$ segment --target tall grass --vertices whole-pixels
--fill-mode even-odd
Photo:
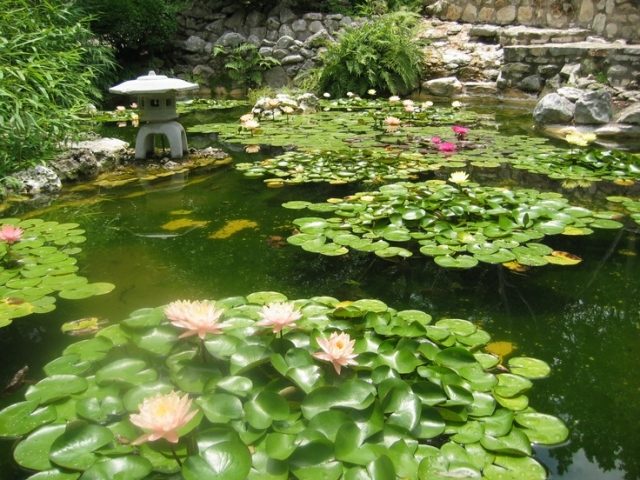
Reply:
[[[96,80],[114,67],[110,50],[96,42],[88,27],[87,21],[73,6],[72,2],[61,0],[0,0],[0,176],[4,176],[18,169],[28,166],[52,151],[57,143],[67,138],[79,129],[76,114],[100,97],[101,92],[96,86]]]

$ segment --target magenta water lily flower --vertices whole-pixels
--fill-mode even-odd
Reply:
[[[451,126],[454,133],[459,140],[463,140],[469,132],[469,128],[463,126],[457,125]]]
[[[341,368],[350,365],[356,365],[354,358],[358,355],[353,353],[355,342],[347,333],[341,333],[333,332],[328,339],[318,337],[317,342],[322,350],[313,354],[316,358],[330,362],[339,376]]]
[[[302,314],[298,311],[297,311],[292,303],[282,302],[277,302],[266,305],[262,308],[260,314],[262,319],[256,324],[259,326],[272,327],[274,333],[279,333],[286,327],[293,326],[297,320],[301,318]]]
[[[150,441],[154,441],[160,439],[165,439],[171,443],[177,443],[179,439],[178,430],[186,425],[196,414],[197,410],[190,411],[192,402],[186,393],[181,397],[177,392],[173,391],[169,393],[157,395],[146,399],[138,406],[139,413],[130,414],[130,422],[147,432],[132,443],[138,445]]]
[[[4,224],[0,229],[0,240],[10,245],[19,241],[20,241],[24,232],[23,229],[10,224]]]
[[[453,143],[449,142],[442,142],[438,145],[438,149],[440,152],[447,153],[452,153],[456,151],[457,150],[457,146]]]
[[[432,144],[437,145],[441,144],[442,143],[442,139],[438,136],[432,136],[430,140]]]
[[[216,309],[214,303],[207,301],[197,301],[179,300],[171,303],[164,309],[164,313],[173,325],[186,330],[179,338],[181,338],[197,335],[200,339],[204,339],[207,333],[214,334],[220,334],[222,330],[219,319],[224,310]]]

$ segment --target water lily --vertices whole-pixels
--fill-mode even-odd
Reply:
[[[438,144],[438,149],[440,152],[447,153],[452,153],[456,151],[457,150],[457,146],[453,143],[449,142],[442,142]]]
[[[448,179],[449,182],[460,185],[464,184],[464,183],[468,182],[469,176],[466,172],[462,171],[456,171],[452,173]]]
[[[0,229],[0,240],[10,245],[20,241],[24,232],[23,229],[10,224],[4,224]]]
[[[251,145],[247,145],[245,148],[245,152],[248,153],[252,154],[254,153],[258,153],[261,149],[260,145],[257,145],[253,144]]]
[[[290,106],[286,105],[282,107],[281,108],[282,112],[288,115],[293,113],[294,111],[294,109]]]
[[[349,92],[346,93],[346,95],[349,99],[350,98],[354,97],[355,94],[354,93],[349,91]]]
[[[427,101],[423,102],[422,105],[421,105],[423,109],[427,109],[433,106],[434,105],[432,101]]]
[[[356,363],[353,359],[357,356],[353,351],[355,343],[347,333],[341,333],[333,332],[328,339],[318,337],[317,342],[322,350],[313,354],[313,356],[319,359],[331,362],[337,374],[340,374],[341,368],[350,365],[355,365]]]
[[[258,121],[254,119],[253,119],[243,122],[242,126],[252,132],[260,127],[260,125]]]
[[[243,123],[254,119],[254,115],[252,113],[249,113],[245,114],[240,117],[240,122]]]
[[[303,315],[298,311],[297,311],[292,303],[284,302],[275,302],[264,306],[261,310],[260,314],[262,319],[256,324],[259,326],[272,327],[274,333],[279,333],[286,327],[292,326]]]
[[[415,107],[412,105],[405,105],[404,108],[405,112],[409,113],[413,113],[415,111]]]
[[[328,99],[329,97],[330,99],[331,95],[329,92],[324,92],[323,95],[323,97]]]
[[[222,328],[218,321],[224,310],[216,309],[214,303],[207,301],[197,301],[179,300],[171,303],[164,309],[164,313],[173,325],[186,330],[179,338],[190,337],[188,336],[198,335],[200,339],[204,339],[207,333],[214,334],[221,334]]]
[[[461,108],[463,104],[459,101],[453,101],[451,104],[452,107],[455,108]]]
[[[137,445],[150,441],[154,441],[162,438],[171,443],[177,443],[179,439],[178,430],[186,425],[196,414],[197,410],[190,411],[192,402],[186,393],[181,397],[175,390],[167,394],[161,394],[145,399],[138,407],[139,413],[130,414],[130,419],[131,423],[148,432],[137,439],[132,444]]]
[[[397,103],[401,100],[399,96],[395,95],[394,95],[390,97],[389,96],[388,102],[394,104],[392,103]]]
[[[469,131],[469,128],[462,126],[458,125],[451,126],[454,133],[459,140],[464,140]]]
[[[437,145],[441,144],[442,143],[442,139],[438,136],[432,136],[430,140],[432,144]]]
[[[132,102],[130,105],[131,110],[132,109],[136,109],[138,108],[138,104],[136,102]]]
[[[368,92],[367,93],[372,96],[376,95],[376,90],[374,89],[370,89],[366,91]]]
[[[385,118],[383,122],[386,126],[386,130],[390,132],[396,131],[400,126],[402,121],[398,118],[393,116],[390,116]]]

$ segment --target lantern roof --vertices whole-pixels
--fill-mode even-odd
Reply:
[[[198,84],[189,82],[176,78],[170,78],[164,75],[156,75],[155,71],[150,71],[147,75],[141,76],[134,80],[130,80],[109,88],[110,93],[126,94],[160,93],[195,90],[199,88]]]

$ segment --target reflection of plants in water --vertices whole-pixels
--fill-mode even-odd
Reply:
[[[32,313],[46,313],[55,309],[55,297],[50,295],[58,292],[59,297],[69,299],[78,299],[109,293],[115,286],[109,283],[88,283],[87,279],[76,274],[78,269],[74,255],[82,251],[77,245],[85,241],[84,232],[76,223],[68,223],[46,222],[40,219],[20,220],[14,218],[0,220],[2,227],[0,231],[0,298],[0,327],[6,326],[15,318],[26,316]]]
[[[434,322],[430,315],[418,310],[398,311],[373,298],[342,302],[324,295],[289,302],[284,295],[274,292],[256,292],[244,297],[232,297],[210,302],[175,302],[167,308],[141,308],[121,322],[101,330],[94,338],[69,345],[61,356],[43,367],[47,377],[26,390],[25,399],[0,411],[0,436],[21,438],[13,455],[20,466],[52,475],[69,470],[101,477],[125,468],[130,478],[143,478],[152,473],[163,479],[179,473],[188,480],[222,475],[226,479],[262,478],[277,471],[281,478],[325,478],[375,478],[382,471],[385,479],[459,476],[546,479],[546,471],[532,456],[531,443],[552,444],[563,442],[569,432],[560,419],[534,411],[526,395],[534,379],[546,377],[550,370],[546,363],[529,357],[513,357],[501,364],[498,356],[481,351],[491,337],[470,321],[446,318]],[[283,321],[283,331],[273,335],[271,323]],[[233,456],[234,462],[218,462],[224,456]],[[273,318],[283,312],[287,319]]]
[[[383,258],[412,256],[413,252],[407,248],[418,241],[420,254],[432,257],[438,265],[447,268],[472,268],[480,262],[498,264],[516,261],[519,265],[540,266],[550,263],[558,265],[572,265],[579,262],[579,258],[565,252],[559,252],[537,241],[548,235],[588,235],[595,229],[618,229],[623,225],[611,218],[616,216],[615,212],[595,213],[585,208],[572,206],[559,194],[538,192],[532,189],[511,189],[480,186],[469,182],[463,172],[455,172],[450,179],[454,185],[438,180],[433,180],[422,183],[401,183],[385,185],[374,191],[360,192],[342,199],[331,199],[324,203],[312,203],[304,201],[289,201],[282,206],[293,209],[306,209],[316,212],[330,212],[336,216],[330,218],[306,217],[293,220],[300,232],[288,238],[289,242],[311,252],[332,256],[347,254],[350,249],[374,253]]]

